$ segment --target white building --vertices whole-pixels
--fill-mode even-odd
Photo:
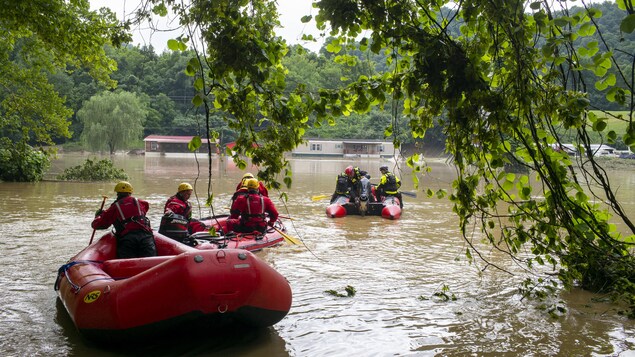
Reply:
[[[601,144],[591,144],[590,147],[592,153],[594,157],[616,157],[618,156],[613,147],[607,145]]]
[[[590,144],[590,152],[596,157],[618,157],[620,152],[616,150],[612,147],[607,145],[601,144]],[[557,144],[553,144],[552,147],[557,150],[561,150],[566,152],[572,156],[578,156],[579,154],[578,147],[572,144],[563,144],[559,145]]]
[[[300,145],[292,151],[292,156],[297,157],[308,157],[312,156],[317,157],[353,157],[376,158],[389,158],[399,154],[391,141],[348,139],[344,140],[326,139],[308,139],[305,143]]]

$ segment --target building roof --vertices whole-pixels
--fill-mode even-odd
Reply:
[[[612,147],[604,144],[591,144],[589,145],[592,150],[616,150]]]
[[[189,143],[194,136],[171,136],[153,135],[149,135],[142,141],[151,141],[163,143]],[[209,143],[208,139],[204,138],[200,138],[203,143]]]
[[[225,144],[225,147],[232,149],[236,146],[236,142],[232,141]],[[260,146],[256,143],[252,143],[252,147],[255,148],[259,147]]]
[[[393,142],[383,141],[378,141],[358,140],[345,140],[347,141],[342,141],[343,144],[367,144],[380,145],[386,143],[391,143]]]
[[[346,144],[378,144],[391,143],[393,142],[388,140],[374,139],[333,139],[311,138],[305,138],[306,142],[310,142],[314,143],[317,142],[340,142]]]

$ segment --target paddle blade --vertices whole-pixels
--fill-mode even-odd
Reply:
[[[332,195],[315,195],[317,196],[312,196],[312,201],[317,201],[322,200],[328,198],[332,197],[330,196]]]
[[[286,242],[296,245],[300,245],[301,243],[301,241],[300,241],[296,238],[288,235],[282,231],[274,227],[274,231],[275,230],[280,234],[282,235]]]
[[[407,196],[416,198],[417,196],[418,195],[414,192],[400,191],[402,195],[406,195]]]

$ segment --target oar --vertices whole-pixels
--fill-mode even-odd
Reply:
[[[293,220],[294,220],[292,217],[288,216],[279,215],[278,218]]]
[[[272,228],[278,232],[278,233],[282,235],[285,240],[286,241],[292,244],[297,245],[301,244],[301,241],[300,241],[296,238],[290,236],[275,227]]]
[[[100,208],[101,211],[103,209],[105,202],[108,196],[102,195],[103,198]],[[93,239],[96,231],[94,228],[90,239],[89,245],[92,244]]]
[[[317,201],[322,200],[328,198],[332,197],[330,196],[332,195],[315,195],[317,196],[312,196],[312,201]]]
[[[417,194],[413,192],[400,191],[401,194],[404,195],[416,198],[417,196]]]

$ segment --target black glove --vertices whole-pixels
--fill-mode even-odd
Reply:
[[[99,216],[104,212],[103,209],[98,209],[95,214],[95,217],[98,217]]]

